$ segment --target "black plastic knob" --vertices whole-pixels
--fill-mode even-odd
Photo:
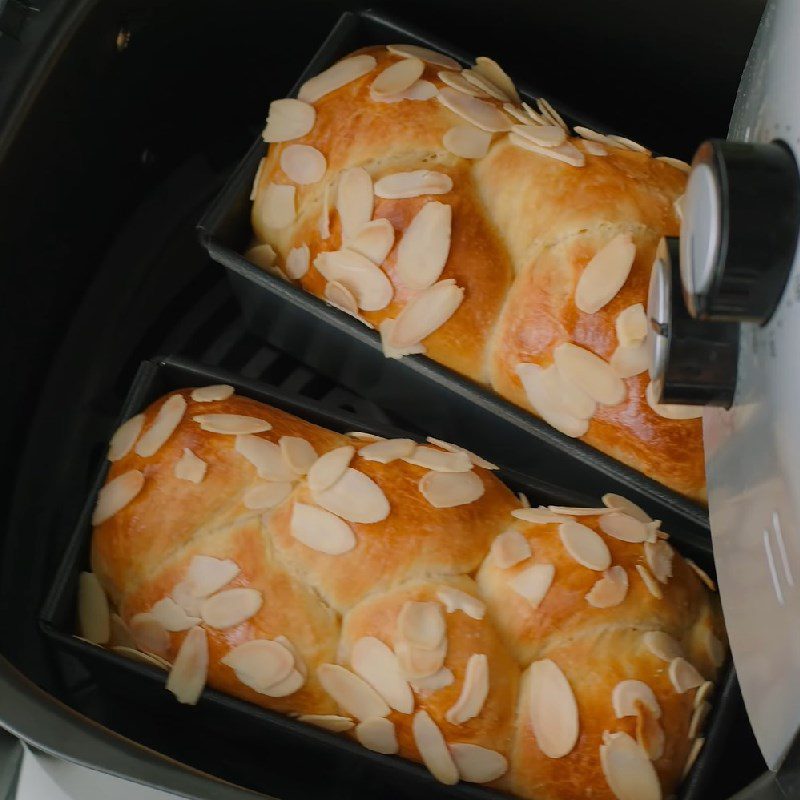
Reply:
[[[650,375],[658,402],[672,404],[721,406],[727,408],[732,404],[737,376],[739,326],[734,323],[699,320],[693,318],[687,310],[680,287],[679,242],[678,238],[662,239],[651,274],[647,314],[650,323],[649,344],[651,350]]]
[[[710,140],[700,146],[695,156],[684,203],[681,233],[681,274],[688,310],[698,319],[767,322],[774,311],[785,287],[795,255],[800,224],[800,180],[794,156],[788,148],[779,142],[757,144]]]

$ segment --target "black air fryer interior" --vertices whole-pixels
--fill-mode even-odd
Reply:
[[[0,657],[0,704],[0,722],[11,720],[30,739],[59,729],[65,713],[22,682],[16,669],[62,703],[136,741],[234,782],[245,772],[235,757],[218,758],[213,738],[227,733],[171,724],[130,702],[113,701],[74,663],[50,653],[36,625],[36,617],[89,485],[91,474],[139,362],[159,354],[183,355],[305,394],[333,406],[381,420],[380,410],[314,375],[248,336],[221,269],[209,262],[196,243],[193,225],[262,124],[268,100],[283,95],[346,5],[342,2],[267,3],[260,0],[130,2],[41,0],[11,38],[9,10],[22,4],[10,0],[0,3],[0,258],[3,278],[0,320],[5,378],[0,394],[4,523],[0,531]],[[613,4],[576,0],[569,5],[500,0],[470,8],[453,0],[415,0],[383,7],[470,50],[497,55],[514,73],[536,73],[536,83],[591,116],[674,155],[688,157],[697,141],[725,133],[739,74],[763,4],[758,0],[617,0]],[[352,797],[347,763],[288,764],[277,751],[260,752],[256,743],[241,750],[241,761],[259,751],[272,795]],[[741,710],[710,798],[727,798],[764,769]],[[20,691],[54,714],[14,718]],[[196,797],[222,797],[212,786],[186,780],[182,790]],[[97,746],[83,756],[100,768],[119,768],[99,757]],[[60,752],[77,759],[77,741],[64,736]]]

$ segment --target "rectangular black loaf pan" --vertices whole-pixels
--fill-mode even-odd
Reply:
[[[259,136],[198,225],[200,239],[213,259],[225,267],[249,327],[263,339],[414,424],[446,440],[457,440],[492,459],[530,474],[539,474],[589,493],[602,477],[603,485],[646,505],[659,504],[659,514],[668,527],[677,519],[708,529],[706,509],[578,440],[567,437],[528,412],[508,402],[495,393],[424,356],[408,356],[400,360],[384,358],[378,333],[295,285],[257,267],[242,255],[251,242],[250,194],[254,176],[267,147]],[[435,48],[468,65],[472,60],[453,47],[374,12],[344,13],[289,94],[294,96],[303,82],[354,50],[368,45],[407,42]],[[519,81],[520,94],[532,102],[536,94]]]
[[[92,517],[97,492],[104,482],[108,462],[103,460],[41,614],[42,628],[59,650],[77,657],[109,695],[151,710],[152,720],[164,742],[164,753],[173,756],[175,744],[169,737],[181,736],[184,749],[203,753],[201,768],[213,774],[218,765],[236,763],[237,778],[243,785],[286,800],[308,798],[311,775],[304,776],[298,765],[316,765],[315,772],[328,769],[335,784],[328,796],[360,800],[389,797],[395,800],[416,800],[420,797],[489,800],[506,796],[468,783],[449,788],[435,781],[423,767],[401,758],[378,755],[347,739],[206,688],[197,707],[180,706],[164,687],[166,674],[157,668],[138,663],[74,637],[78,572],[87,569]],[[171,358],[142,364],[122,410],[120,422],[133,416],[157,398],[174,389],[228,382],[240,393],[337,431],[361,430],[389,437],[409,435],[387,426],[371,424],[348,415],[330,411],[309,400],[211,368]],[[678,796],[683,800],[704,800],[715,781],[714,773],[737,715],[741,713],[741,700],[732,666],[727,667],[714,694],[714,712],[706,731],[706,745]],[[584,495],[502,469],[497,474],[511,489],[525,493],[533,504],[597,505],[596,497]],[[670,540],[678,549],[713,574],[712,551],[708,539],[674,528]],[[247,748],[256,745],[255,755],[249,757]]]

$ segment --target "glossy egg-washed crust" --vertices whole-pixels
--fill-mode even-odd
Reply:
[[[306,244],[310,249],[312,267],[297,283],[322,298],[326,280],[312,265],[316,254],[342,247],[341,227],[335,209],[337,178],[342,169],[359,166],[367,170],[374,180],[395,172],[430,169],[448,173],[454,186],[448,194],[396,200],[375,198],[374,218],[389,218],[396,232],[395,245],[383,265],[396,293],[387,308],[362,314],[373,325],[397,316],[410,295],[395,276],[395,259],[401,235],[422,205],[432,199],[452,206],[452,242],[442,279],[451,278],[464,290],[464,300],[454,315],[423,342],[428,357],[490,388],[516,405],[532,410],[515,369],[518,363],[550,364],[555,346],[570,340],[609,360],[617,344],[614,322],[622,308],[645,301],[657,240],[680,233],[673,203],[685,190],[686,176],[682,171],[645,153],[611,147],[604,158],[586,153],[585,167],[575,167],[512,145],[506,134],[495,134],[487,156],[473,161],[456,157],[442,145],[442,136],[452,126],[468,124],[436,100],[384,103],[371,100],[369,86],[379,72],[399,58],[381,47],[363,49],[377,59],[375,70],[314,102],[316,121],[310,133],[289,143],[270,145],[255,188],[252,222],[257,242],[271,243],[282,265],[290,249]],[[599,406],[583,439],[589,444],[688,497],[705,503],[705,481],[700,420],[672,420],[657,415],[646,402],[647,373],[626,380],[627,398],[616,406]],[[582,313],[574,303],[574,288],[585,265],[603,245],[619,233],[631,233],[638,252],[628,280],[613,300],[595,314]],[[297,187],[297,220],[280,231],[263,225],[261,204],[267,184],[292,184],[279,165],[284,147],[299,143],[314,146],[327,158],[327,172],[318,183]],[[330,237],[322,240],[318,227],[327,188],[330,208]],[[426,63],[423,78],[442,88],[438,67]]]
[[[210,646],[207,685],[263,707],[293,714],[341,714],[315,675],[320,663],[347,665],[353,641],[370,635],[393,647],[398,613],[407,600],[436,600],[438,591],[449,585],[480,598],[487,608],[480,621],[458,611],[446,614],[447,648],[444,665],[454,673],[456,682],[426,697],[415,694],[416,709],[425,708],[450,743],[467,741],[505,754],[510,770],[493,785],[538,800],[613,799],[600,767],[598,750],[603,731],[633,731],[633,719],[616,719],[611,704],[611,690],[620,679],[633,678],[649,683],[661,703],[667,746],[655,765],[666,797],[678,783],[691,744],[687,736],[695,690],[678,695],[667,678],[667,666],[645,647],[642,637],[647,630],[666,631],[681,642],[690,661],[711,681],[718,672],[708,655],[708,632],[725,641],[717,603],[687,563],[676,553],[671,577],[660,600],[649,594],[634,567],[645,562],[643,547],[603,536],[615,563],[627,570],[630,589],[622,604],[608,609],[591,608],[584,597],[601,574],[578,564],[562,547],[557,524],[534,525],[510,516],[521,503],[488,469],[474,468],[486,491],[477,501],[449,509],[432,508],[417,488],[425,469],[402,461],[382,464],[356,456],[350,466],[369,475],[383,491],[391,506],[387,519],[373,524],[352,524],[357,545],[343,555],[325,555],[293,539],[289,523],[294,502],[311,500],[306,479],[299,479],[288,499],[270,512],[251,511],[242,504],[245,491],[259,480],[254,467],[234,449],[235,437],[203,431],[193,416],[226,412],[267,420],[273,428],[257,436],[276,443],[285,435],[304,437],[319,455],[348,443],[360,451],[367,441],[327,430],[237,394],[223,401],[197,402],[183,389],[188,406],[177,428],[154,455],[143,459],[132,450],[110,466],[108,481],[135,468],[146,476],[142,491],[125,507],[93,530],[92,567],[125,623],[171,593],[197,554],[233,560],[242,571],[229,585],[258,589],[264,599],[260,610],[248,621],[222,631],[204,625]],[[568,678],[579,705],[580,735],[574,750],[560,760],[545,757],[531,732],[524,685],[529,664],[543,657],[554,660]],[[309,669],[303,688],[285,698],[269,698],[243,685],[221,659],[233,647],[253,639],[273,639],[281,634],[290,640]],[[500,570],[489,550],[495,537],[511,527],[521,532],[532,546],[532,561],[555,565],[553,585],[537,609],[513,591],[507,581],[529,562]],[[468,658],[477,652],[487,655],[490,689],[481,714],[461,725],[450,724],[444,717],[459,695]],[[206,475],[198,485],[175,477],[175,464],[187,447],[207,464]],[[412,715],[391,712],[402,756],[420,761],[412,731]],[[186,633],[171,633],[167,660],[173,661]],[[146,431],[164,401],[162,397],[144,412]],[[579,521],[598,531],[598,518],[590,516]]]

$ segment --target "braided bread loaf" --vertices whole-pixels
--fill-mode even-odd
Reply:
[[[167,686],[182,702],[194,703],[205,685],[355,738],[368,748],[421,761],[444,783],[473,780],[537,800],[648,800],[670,795],[697,749],[709,691],[724,657],[724,633],[717,604],[702,583],[709,579],[672,550],[658,523],[621,497],[608,495],[602,509],[528,508],[491,473],[492,464],[454,446],[331,432],[218,386],[172,393],[123,425],[111,441],[111,468],[95,509],[91,556],[93,572],[81,575],[79,617],[82,637],[170,670]]]
[[[257,243],[246,254],[255,264],[298,282],[304,289],[379,329],[387,357],[421,352],[537,414],[564,433],[582,440],[689,497],[705,501],[704,465],[698,409],[659,405],[648,391],[645,303],[650,272],[660,237],[679,233],[675,202],[685,188],[684,164],[674,159],[654,158],[635,142],[576,128],[585,138],[571,138],[559,114],[543,100],[539,112],[520,102],[513,84],[494,62],[484,58],[464,73],[451,58],[409,46],[364,49],[309,81],[296,98],[273,102],[263,138],[271,144],[254,180],[252,221]]]

